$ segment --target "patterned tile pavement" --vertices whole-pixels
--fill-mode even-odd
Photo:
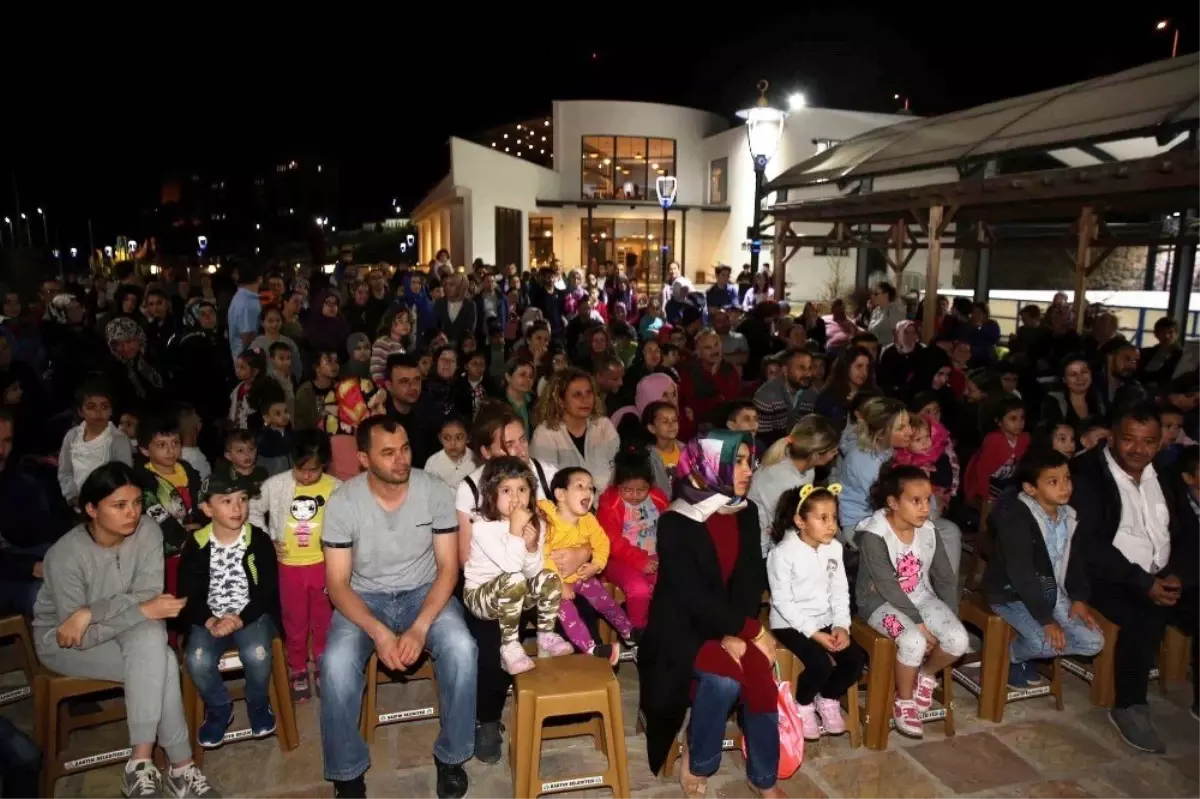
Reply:
[[[1178,684],[1166,696],[1152,686],[1150,702],[1155,722],[1170,751],[1165,757],[1140,754],[1122,744],[1103,711],[1090,707],[1083,681],[1065,676],[1066,711],[1056,713],[1051,698],[1036,698],[1008,705],[1002,725],[977,720],[974,700],[964,690],[956,690],[957,736],[946,738],[939,724],[928,724],[924,741],[912,741],[893,733],[886,752],[850,748],[847,736],[824,739],[807,747],[804,767],[783,786],[792,797],[1121,797],[1200,796],[1196,770],[1200,752],[1200,726],[1187,714],[1188,685]],[[273,739],[238,742],[208,753],[204,770],[224,796],[273,797],[332,797],[331,786],[322,780],[318,704],[318,699],[297,708],[302,746],[284,754]],[[380,728],[372,751],[374,765],[366,777],[371,796],[434,796],[434,775],[430,753],[437,722],[419,721]],[[647,770],[644,738],[634,732],[637,686],[636,671],[628,664],[620,668],[631,788],[635,797],[679,797],[678,784],[659,780]],[[587,737],[548,742],[543,749],[543,775],[549,780],[600,769],[605,759]],[[66,797],[119,796],[119,765],[59,779],[55,795]],[[512,796],[512,779],[506,760],[491,766],[472,761],[468,766],[472,797]],[[750,797],[740,754],[727,753],[720,770],[709,783],[709,797]],[[115,724],[74,734],[69,745],[74,757],[123,746],[124,725]],[[428,688],[419,684],[380,686],[380,712],[421,705]],[[32,702],[25,700],[0,708],[0,712],[28,732],[32,726]],[[18,672],[0,677],[0,689],[24,680]],[[587,789],[574,792],[578,796],[610,796],[610,791]],[[0,651],[0,669],[11,659]]]

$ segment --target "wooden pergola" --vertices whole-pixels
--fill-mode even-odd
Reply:
[[[1200,186],[1200,156],[1190,147],[1156,157],[1087,167],[1066,168],[982,178],[965,178],[956,182],[775,205],[771,210],[775,225],[774,268],[777,296],[784,296],[784,275],[787,262],[803,247],[873,248],[881,252],[899,277],[918,250],[927,249],[926,308],[936,302],[942,248],[988,248],[1007,244],[991,237],[991,226],[1000,223],[1072,220],[1069,240],[1059,236],[1023,237],[1010,243],[1015,247],[1072,248],[1075,267],[1076,325],[1082,330],[1086,280],[1116,247],[1140,245],[1195,246],[1198,235],[1184,226],[1178,235],[1167,238],[1155,230],[1122,235],[1112,231],[1106,221],[1115,217],[1148,217],[1196,207]],[[799,235],[792,230],[793,223],[824,223],[832,226],[825,236]],[[947,236],[947,228],[960,214],[971,221],[971,235]],[[923,338],[932,340],[935,314],[925,314]]]
[[[1200,56],[1193,53],[1073,84],[931,118],[915,118],[866,132],[817,154],[775,176],[764,188],[764,193],[782,190],[816,193],[837,187],[839,196],[778,203],[772,207],[776,296],[784,296],[786,264],[802,246],[876,249],[899,277],[918,250],[927,249],[926,304],[935,303],[942,247],[988,251],[1003,246],[1068,248],[1075,267],[1076,325],[1083,325],[1084,290],[1089,276],[1118,246],[1175,246],[1178,262],[1171,296],[1186,304],[1194,264],[1200,168],[1196,150],[1200,111],[1200,89],[1195,78]],[[949,167],[957,168],[958,180],[887,191],[874,184],[899,175],[915,175]],[[997,235],[1033,222],[1053,222],[1068,235]],[[797,223],[830,224],[826,235],[802,237],[792,227]],[[1179,234],[1165,239],[1161,219],[1176,212],[1180,217]],[[926,314],[924,336],[932,337],[934,314]],[[861,268],[857,283],[864,284],[865,272]]]

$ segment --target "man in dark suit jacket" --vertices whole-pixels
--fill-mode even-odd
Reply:
[[[1083,547],[1091,586],[1086,602],[1122,629],[1115,650],[1115,699],[1110,718],[1127,744],[1142,751],[1166,752],[1151,722],[1146,696],[1149,673],[1155,662],[1170,613],[1179,602],[1183,585],[1178,557],[1187,535],[1195,536],[1195,518],[1180,518],[1174,499],[1178,493],[1173,481],[1159,476],[1151,463],[1161,444],[1161,426],[1156,409],[1150,404],[1134,404],[1115,410],[1109,442],[1072,460],[1073,493],[1071,503],[1079,519],[1075,545]]]

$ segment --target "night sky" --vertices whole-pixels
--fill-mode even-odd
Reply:
[[[818,10],[780,12],[770,3],[681,7],[664,4],[492,4],[501,11],[471,12],[465,4],[434,4],[447,17],[376,19],[370,15],[317,25],[284,18],[275,28],[241,31],[229,22],[127,33],[124,46],[89,33],[57,41],[35,61],[9,52],[0,89],[6,144],[0,144],[0,214],[14,215],[13,175],[24,211],[43,206],[62,245],[86,245],[86,219],[92,217],[98,242],[120,233],[139,239],[139,210],[156,204],[161,176],[172,170],[198,170],[214,175],[291,158],[328,158],[341,164],[339,226],[383,217],[394,196],[410,209],[447,170],[446,139],[547,113],[552,99],[623,99],[677,103],[729,114],[753,102],[755,82],[765,77],[778,104],[792,91],[803,91],[812,105],[876,111],[896,111],[895,93],[910,97],[915,114],[933,115],[1098,76],[1170,56],[1171,32],[1155,32],[1155,20],[1168,17],[1181,28],[1180,53],[1197,48],[1196,2],[1097,3],[856,3],[837,0]],[[452,30],[468,18],[475,34]],[[734,18],[733,8],[756,17]]]

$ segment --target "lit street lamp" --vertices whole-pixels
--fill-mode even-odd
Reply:
[[[14,247],[16,247],[17,243],[15,234],[11,218],[5,215],[4,221],[9,227],[9,236],[12,241]]]
[[[49,246],[47,219],[46,215],[42,208],[38,206],[37,212],[41,217],[44,236],[44,242],[47,247]]]
[[[1177,55],[1179,39],[1179,28],[1173,25],[1169,19],[1164,19],[1157,22],[1155,28],[1156,31],[1163,31],[1169,28],[1173,30],[1173,38],[1172,43],[1171,58],[1175,58]]]
[[[29,247],[33,248],[32,240],[31,225],[29,224],[27,215],[21,211],[20,216],[21,220],[25,222],[25,226],[27,235],[27,242]]]
[[[678,180],[675,176],[661,175],[656,178],[655,188],[658,200],[663,210],[662,243],[660,261],[660,269],[662,285],[666,286],[669,243],[667,232],[668,226],[668,210],[673,204],[677,195]]]
[[[762,208],[762,190],[766,166],[777,150],[782,134],[787,113],[771,106],[764,95],[769,85],[765,79],[756,84],[760,95],[754,107],[737,114],[746,121],[748,146],[754,163],[755,185],[752,225],[749,230],[751,245],[751,269],[754,274],[758,273],[761,244]],[[796,94],[797,105],[802,105],[803,97]]]

